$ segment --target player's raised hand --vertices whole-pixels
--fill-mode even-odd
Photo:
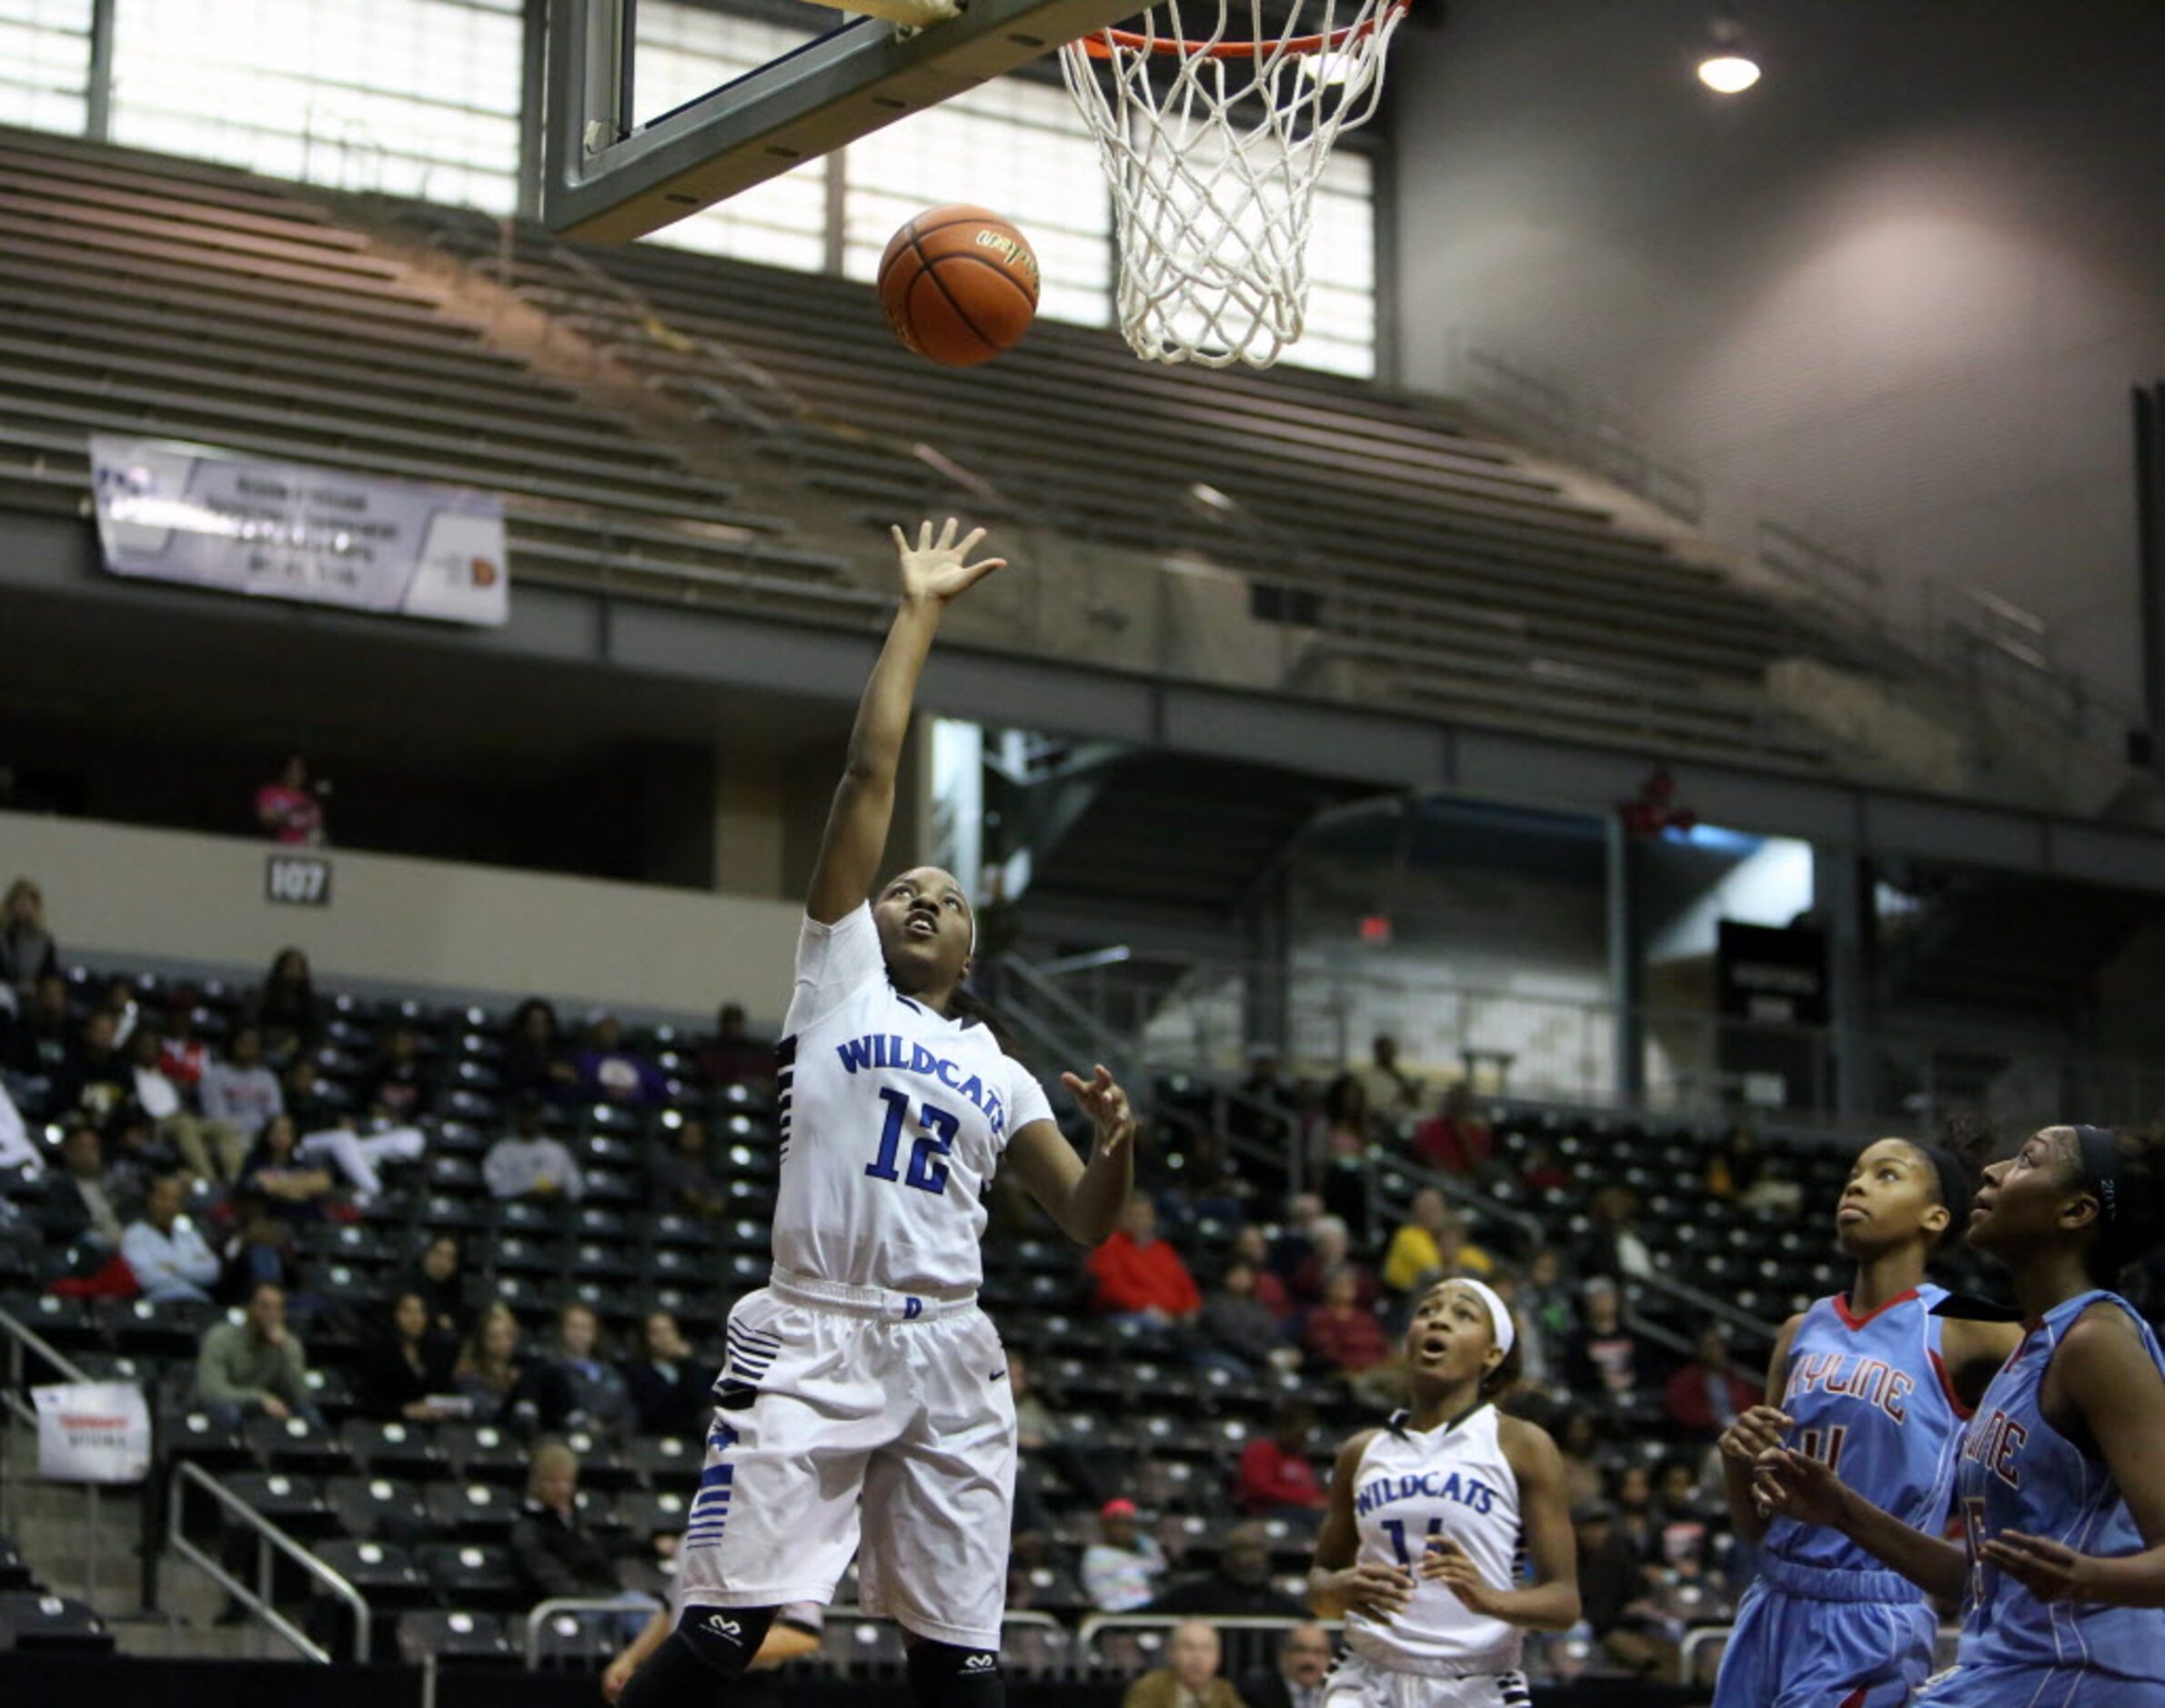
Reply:
[[[1777,1408],[1760,1403],[1741,1413],[1722,1433],[1717,1445],[1726,1457],[1747,1464],[1755,1462],[1762,1453],[1781,1446],[1784,1435],[1793,1425],[1793,1420]]]
[[[1106,1066],[1096,1064],[1092,1080],[1086,1081],[1072,1071],[1062,1073],[1061,1080],[1093,1121],[1096,1130],[1095,1148],[1100,1154],[1113,1156],[1133,1141],[1137,1127],[1127,1094],[1112,1077]]]
[[[2090,1577],[2095,1560],[2055,1541],[2009,1530],[1984,1541],[1979,1549],[1980,1559],[2016,1579],[2042,1603],[2068,1600],[2085,1602],[2097,1599]]]
[[[1348,1613],[1358,1612],[1380,1624],[1388,1624],[1395,1616],[1407,1609],[1415,1584],[1412,1574],[1404,1567],[1376,1562],[1361,1562],[1319,1580],[1319,1586]]]
[[[993,558],[970,562],[970,555],[985,538],[986,529],[976,527],[958,539],[960,523],[950,516],[935,536],[933,525],[929,519],[921,524],[914,546],[899,525],[891,529],[899,555],[901,589],[904,600],[945,605],[989,575],[1007,566],[1004,558]]]
[[[1825,1462],[1789,1449],[1777,1447],[1761,1453],[1754,1464],[1753,1495],[1762,1511],[1770,1516],[1787,1516],[1807,1524],[1833,1527],[1838,1523],[1847,1490]]]
[[[1430,1538],[1418,1567],[1419,1576],[1425,1580],[1442,1582],[1469,1612],[1495,1617],[1495,1587],[1484,1578],[1473,1559],[1450,1537],[1438,1535]]]

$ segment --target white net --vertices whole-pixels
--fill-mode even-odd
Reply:
[[[1302,336],[1308,295],[1306,257],[1316,182],[1340,134],[1363,125],[1377,109],[1388,43],[1405,14],[1405,0],[1192,0],[1184,21],[1181,0],[1166,0],[1127,30],[1108,31],[1062,48],[1063,75],[1094,136],[1115,203],[1121,265],[1118,301],[1122,331],[1136,354],[1156,362],[1269,367]],[[1185,23],[1208,24],[1205,34],[1189,35]]]

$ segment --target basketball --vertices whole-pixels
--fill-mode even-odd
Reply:
[[[983,363],[1020,342],[1033,320],[1039,295],[1039,266],[1029,243],[1014,226],[982,208],[953,204],[921,213],[897,231],[883,253],[878,274],[879,300],[891,328],[905,347],[936,364],[960,367]]]

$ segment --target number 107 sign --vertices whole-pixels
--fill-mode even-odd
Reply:
[[[331,898],[331,861],[318,857],[279,854],[267,858],[266,899],[273,904],[321,908],[329,906]]]

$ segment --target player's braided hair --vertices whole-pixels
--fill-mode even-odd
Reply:
[[[1982,1115],[1962,1111],[1946,1119],[1936,1139],[1913,1141],[1932,1166],[1937,1184],[1936,1197],[1949,1212],[1949,1221],[1935,1241],[1936,1251],[1956,1241],[1963,1229],[1969,1204],[1981,1181],[1982,1170],[2002,1146],[1999,1133]]]
[[[950,1016],[966,1025],[982,1025],[988,1030],[1003,1053],[1020,1060],[1022,1054],[1010,1027],[997,1008],[965,985],[958,985],[951,994],[948,1005]]]
[[[2086,1256],[2091,1279],[2110,1287],[2129,1269],[2165,1245],[2165,1116],[2140,1129],[2111,1129],[2116,1181],[2115,1213],[2100,1226],[2100,1233]]]

